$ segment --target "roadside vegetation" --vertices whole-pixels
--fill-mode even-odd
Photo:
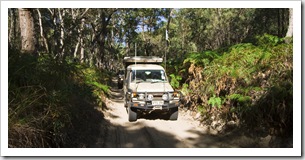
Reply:
[[[88,141],[94,141],[92,134],[99,133],[96,129],[100,127],[98,122],[103,121],[103,116],[102,112],[97,112],[98,109],[103,109],[104,104],[102,100],[108,93],[108,84],[110,76],[108,72],[101,72],[100,70],[67,60],[68,61],[57,62],[47,55],[42,55],[38,57],[26,54],[21,54],[20,51],[10,49],[9,54],[9,110],[8,114],[9,118],[9,147],[85,147],[81,144],[88,144]]]
[[[271,135],[275,137],[286,138],[292,138],[293,130],[293,107],[292,102],[293,92],[292,88],[293,66],[292,61],[293,55],[292,48],[292,44],[284,43],[284,40],[275,36],[265,35],[260,37],[253,43],[242,43],[234,45],[226,49],[211,51],[207,51],[200,53],[191,53],[186,55],[177,76],[173,76],[172,82],[181,88],[184,95],[184,102],[183,106],[200,114],[200,121],[211,128],[223,132],[233,128],[242,127],[253,136],[264,135]],[[287,141],[282,140],[278,146],[286,146]],[[183,77],[184,81],[180,77]]]

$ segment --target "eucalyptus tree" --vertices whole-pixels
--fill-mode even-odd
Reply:
[[[21,48],[23,53],[25,53],[34,54],[36,51],[36,39],[35,35],[36,33],[34,27],[34,22],[33,13],[32,9],[19,8],[18,10],[19,12],[20,28],[21,36]]]
[[[289,24],[288,29],[286,35],[286,37],[292,37],[293,35],[293,10],[291,7],[289,10]]]
[[[206,50],[215,49],[223,47],[242,42],[246,37],[251,26],[250,23],[252,20],[255,9],[247,9],[239,8],[241,9],[221,8],[213,8],[193,9],[188,8],[184,9],[180,9],[176,18],[180,20],[175,23],[182,23],[177,29],[180,34],[176,36],[181,35],[180,42],[184,49],[185,41],[188,41],[190,45],[194,45],[189,49],[200,52]]]
[[[251,27],[249,31],[248,37],[246,39],[247,41],[251,41],[255,40],[255,37],[261,35],[266,34],[275,35],[279,37],[284,37],[287,32],[288,27],[289,23],[289,9],[287,8],[256,8],[254,14],[253,13],[253,18],[251,22]]]
[[[18,29],[17,22],[17,9],[13,8],[10,8],[8,9],[9,13],[9,18],[8,16],[9,24],[9,30],[8,34],[9,32],[8,39],[9,45],[16,47],[17,46],[14,46],[16,42],[15,42],[17,38],[17,33]]]

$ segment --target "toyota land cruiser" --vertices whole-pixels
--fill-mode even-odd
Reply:
[[[167,114],[169,120],[177,120],[178,116],[178,108],[180,104],[181,93],[178,91],[174,91],[168,81],[164,68],[160,65],[162,62],[162,58],[154,57],[149,57],[140,56],[136,57],[125,57],[124,60],[125,71],[124,90],[125,95],[124,105],[127,109],[128,113],[128,121],[136,121],[139,115],[149,113],[153,111],[159,111]]]

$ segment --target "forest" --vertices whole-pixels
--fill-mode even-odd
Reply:
[[[164,66],[173,87],[183,92],[183,101],[181,108],[193,113],[194,117],[203,124],[225,132],[232,127],[242,128],[245,132],[260,134],[268,134],[282,140],[279,147],[292,142],[293,128],[293,40],[293,18],[292,9],[285,8],[143,8],[8,8],[8,119],[9,134],[8,141],[9,147],[80,147],[83,143],[95,140],[87,134],[98,134],[96,121],[103,121],[103,112],[96,113],[97,108],[105,112],[105,100],[109,95],[111,79],[123,66],[123,57],[134,55],[136,50],[137,55],[162,57],[165,61]]]

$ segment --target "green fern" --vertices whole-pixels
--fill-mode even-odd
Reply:
[[[180,82],[178,82],[182,80],[182,77],[178,75],[172,74],[170,74],[171,79],[170,83],[173,88],[179,88],[180,86]]]
[[[213,106],[211,107],[215,107],[215,106],[219,108],[221,108],[222,102],[221,98],[220,97],[216,97],[215,94],[212,98],[211,96],[209,100],[208,99],[208,104],[211,105]]]

